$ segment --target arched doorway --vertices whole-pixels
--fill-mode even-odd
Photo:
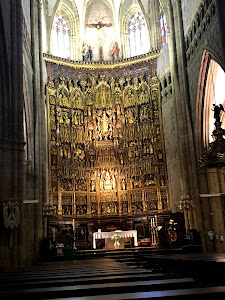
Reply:
[[[208,71],[204,101],[203,120],[203,137],[204,147],[208,147],[209,143],[213,141],[212,133],[214,129],[214,123],[215,121],[213,117],[213,104],[217,105],[222,104],[222,106],[225,102],[224,84],[225,82],[225,73],[223,69],[221,67],[216,61],[212,59],[210,62]],[[225,118],[223,118],[223,123],[225,123]]]
[[[224,89],[225,77],[225,73],[222,67],[216,60],[209,52],[205,50],[203,54],[200,71],[198,87],[196,107],[196,141],[197,159],[199,159],[201,155],[204,148],[208,148],[210,143],[213,141],[212,133],[214,129],[214,123],[215,121],[213,115],[213,104],[219,105],[220,104],[225,105],[225,96]],[[225,116],[223,112],[222,119],[222,129],[225,125]]]
[[[211,252],[224,252],[224,247],[217,237],[224,236],[224,205],[220,195],[224,192],[224,169],[218,158],[223,151],[223,148],[220,149],[216,147],[218,140],[213,141],[212,133],[215,128],[217,133],[220,122],[215,122],[213,109],[213,105],[225,105],[224,85],[225,79],[225,73],[221,65],[215,56],[207,51],[204,51],[202,59],[199,77],[197,98],[196,107],[196,138],[197,158],[200,163],[198,170],[199,186],[202,221],[202,243],[204,251]],[[224,113],[220,115],[223,129],[224,128],[225,122]],[[216,238],[208,236],[212,233]]]

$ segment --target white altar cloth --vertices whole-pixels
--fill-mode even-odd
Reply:
[[[109,238],[116,233],[117,233],[123,237],[123,238],[128,237],[133,237],[134,239],[134,246],[138,246],[137,239],[137,230],[122,231],[118,230],[117,231],[107,232],[94,232],[93,235],[93,249],[96,249],[96,239],[105,239]]]

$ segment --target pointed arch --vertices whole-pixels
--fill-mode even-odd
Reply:
[[[123,58],[127,58],[132,56],[132,54],[134,54],[133,56],[135,56],[139,54],[144,54],[144,52],[146,53],[150,50],[150,46],[149,31],[148,23],[143,12],[138,4],[134,5],[136,4],[131,5],[124,16],[123,18],[122,15],[122,6],[123,6],[125,2],[124,0],[121,4],[120,11],[120,18],[119,16],[120,21],[121,35],[121,40],[122,48]],[[146,47],[142,48],[147,50],[143,50],[143,53],[136,53],[131,51],[130,42],[130,38],[129,26],[132,18],[135,14],[139,14],[144,17],[143,18],[145,25],[146,34],[145,35],[145,41]],[[135,44],[135,39],[134,42]]]
[[[111,9],[113,9],[112,4],[111,2],[110,4],[110,2],[106,0],[102,0],[104,3],[105,4]],[[89,6],[93,4],[93,2],[97,1],[95,0],[89,0],[87,4],[86,3],[86,8],[90,7]]]
[[[144,81],[142,81],[139,86],[137,91],[138,93],[138,104],[148,103],[150,99],[150,89],[148,84]]]
[[[111,89],[109,85],[106,81],[100,81],[96,88],[95,93],[95,107],[99,108],[102,107],[106,108],[107,107],[112,107],[113,104],[112,101]]]
[[[77,85],[74,87],[70,88],[70,100],[73,108],[76,109],[84,109],[85,104],[84,103],[84,97],[83,93]]]
[[[111,54],[113,45],[117,40],[115,24],[117,23],[115,18],[115,14],[114,7],[108,1],[104,0],[90,0],[86,5],[86,11],[85,16],[83,41],[82,45],[86,45],[86,47],[90,46],[92,50],[92,60],[95,61],[104,60],[108,61],[112,60]],[[96,24],[96,22],[102,22],[110,26],[104,26],[100,29],[90,25],[91,23]]]
[[[137,94],[135,89],[132,85],[128,84],[125,88],[123,94],[124,104],[124,108],[133,106],[137,104]]]
[[[70,1],[66,0],[62,1],[58,1],[55,6],[51,19],[50,24],[50,37],[51,43],[50,48],[50,52],[53,53],[52,44],[52,30],[54,23],[55,17],[59,15],[63,16],[63,17],[66,21],[68,24],[69,31],[70,49],[70,58],[74,60],[76,60],[80,59],[80,57],[79,53],[81,53],[80,38],[80,30],[79,15],[78,10],[75,3],[71,3]]]
[[[209,144],[212,140],[211,139],[211,135],[214,127],[213,110],[213,104],[219,104],[218,101],[225,106],[225,97],[222,99],[216,99],[216,93],[218,89],[218,77],[222,75],[225,78],[224,70],[221,65],[217,57],[207,50],[204,50],[203,52],[200,70],[199,77],[197,94],[196,109],[196,124],[195,128],[196,150],[197,158],[201,158],[200,157],[204,148],[209,146]],[[223,113],[222,118],[222,126],[224,129],[225,123],[225,118]]]

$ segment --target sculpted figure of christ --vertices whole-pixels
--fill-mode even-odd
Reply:
[[[101,21],[99,21],[99,22],[87,24],[85,25],[89,28],[96,28],[98,31],[99,48],[99,55],[100,61],[103,61],[103,53],[102,42],[102,38],[103,32],[102,34],[102,29],[106,27],[110,27],[113,25],[110,23],[104,23]]]

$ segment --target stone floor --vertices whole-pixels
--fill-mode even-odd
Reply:
[[[193,295],[199,296],[201,300],[207,295],[217,299],[223,299],[225,295],[225,255],[182,254],[162,255],[150,255],[130,252],[126,253],[114,252],[107,256],[100,258],[87,257],[82,260],[82,256],[72,261],[45,262],[31,268],[12,273],[0,273],[0,299],[11,299],[19,296],[23,299],[81,299],[85,300],[104,299],[110,300],[129,299],[143,299],[166,298],[186,299]]]

